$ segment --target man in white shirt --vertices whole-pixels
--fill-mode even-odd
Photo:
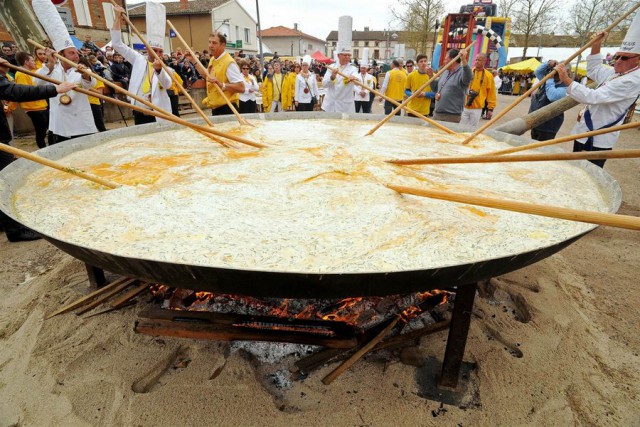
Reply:
[[[322,105],[322,109],[327,112],[355,113],[354,87],[353,81],[358,79],[358,69],[350,63],[351,55],[350,49],[346,48],[342,48],[338,54],[338,64],[332,64],[332,70],[327,70],[323,79],[323,86],[326,90],[326,94]],[[348,77],[344,77],[337,74],[338,70]]]
[[[154,59],[150,52],[146,57],[125,45],[121,38],[121,20],[126,11],[121,7],[114,4],[115,17],[111,31],[112,46],[132,67],[128,90],[138,96],[167,111],[172,111],[171,102],[167,91],[172,85],[172,77],[164,70],[160,61]],[[167,122],[162,119],[136,111],[133,111],[135,125],[157,122]],[[163,52],[162,44],[158,41],[154,41],[150,34],[148,34],[148,42],[161,59]],[[155,9],[159,7],[163,10],[164,5],[147,2],[147,18],[162,12],[155,13]],[[148,107],[131,98],[131,104],[147,109]],[[153,25],[162,27],[164,35],[165,20],[157,22]]]
[[[50,98],[49,129],[53,136],[49,143],[54,144],[67,140],[97,132],[90,104],[87,95],[73,91],[63,94],[59,94],[54,98]],[[60,81],[74,83],[86,89],[90,89],[96,85],[97,81],[89,75],[81,73],[86,68],[79,63],[77,70],[66,63],[60,63],[54,55],[55,51],[49,48],[45,51],[49,60],[35,73]],[[75,63],[79,62],[79,53],[75,47],[69,47],[60,51],[60,55]],[[36,85],[43,85],[52,84],[39,79],[35,79]]]
[[[358,113],[362,110],[362,113],[371,113],[370,98],[371,91],[359,85],[354,85],[355,87],[354,91],[355,105],[355,112]],[[373,76],[367,73],[368,64],[363,62],[360,65],[360,73],[358,74],[357,81],[368,88],[373,89],[374,84],[374,80]]]
[[[579,102],[587,105],[581,115],[580,119],[571,132],[576,134],[598,129],[606,128],[622,124],[629,110],[634,106],[640,95],[640,13],[637,13],[620,48],[614,56],[614,69],[603,64],[603,57],[600,51],[602,42],[606,37],[606,33],[601,33],[591,47],[591,54],[587,58],[587,76],[598,84],[597,89],[591,89],[576,82],[570,77],[564,64],[560,64],[555,67],[561,80],[567,87],[567,95]],[[619,136],[619,132],[611,132],[597,136],[575,140],[573,151],[596,151],[611,150]],[[605,159],[590,161],[603,168]]]

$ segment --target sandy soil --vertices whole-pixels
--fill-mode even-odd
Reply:
[[[295,357],[275,366],[257,362],[241,351],[230,351],[229,344],[136,335],[132,329],[136,314],[148,304],[144,301],[133,307],[87,319],[69,313],[45,321],[46,315],[90,291],[83,265],[44,241],[9,244],[1,237],[0,299],[0,427],[59,425],[411,425],[640,425],[640,338],[636,329],[640,296],[636,288],[640,264],[640,233],[601,227],[561,252],[532,266],[489,281],[477,296],[465,357],[466,367],[472,367],[463,391],[452,397],[433,389],[433,376],[443,358],[446,331],[427,337],[411,353],[425,365],[418,367],[401,363],[398,358],[373,356],[361,361],[331,385],[325,387],[320,380],[336,366],[327,366],[285,389],[276,388],[268,375],[294,361]],[[621,183],[624,203],[619,213],[640,216],[639,160],[610,160],[604,168]],[[623,135],[617,148],[634,148],[640,134],[635,129]],[[560,136],[569,133],[576,110],[569,112]],[[526,101],[502,120],[526,113]],[[516,98],[500,96],[500,108]],[[32,140],[20,140],[22,146],[34,147]]]

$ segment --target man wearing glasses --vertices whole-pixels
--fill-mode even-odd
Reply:
[[[613,68],[603,64],[603,57],[600,52],[602,40],[606,39],[606,33],[598,34],[599,38],[594,42],[591,48],[591,54],[587,58],[587,74],[589,78],[595,81],[598,85],[596,89],[591,89],[581,85],[570,78],[564,64],[560,64],[555,67],[561,81],[567,85],[567,95],[577,101],[586,105],[578,122],[571,133],[575,134],[610,127],[623,123],[630,109],[634,108],[640,94],[640,12],[635,17],[620,48],[613,58],[614,64]],[[612,132],[592,137],[579,139],[574,141],[573,151],[596,151],[611,150],[619,136],[619,132]],[[606,160],[589,160],[602,168]]]

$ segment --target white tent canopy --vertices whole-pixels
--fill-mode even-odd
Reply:
[[[578,48],[550,47],[543,47],[539,49],[537,46],[529,46],[527,50],[527,57],[541,56],[541,62],[552,60],[563,61],[579,50]],[[511,58],[522,58],[523,47],[509,47],[508,52],[508,63],[511,62]],[[601,52],[605,57],[609,53],[614,54],[619,50],[619,46],[612,47],[602,47]],[[582,53],[582,62],[590,54],[590,47]]]

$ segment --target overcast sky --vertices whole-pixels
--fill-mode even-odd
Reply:
[[[391,0],[321,0],[317,1],[301,0],[259,0],[261,27],[263,29],[281,25],[292,29],[294,23],[298,23],[300,31],[325,40],[330,31],[338,29],[338,17],[345,15],[353,16],[353,30],[363,30],[366,25],[372,30],[384,30],[385,28],[400,29],[399,24],[389,23],[392,19],[390,7],[398,7],[398,2]],[[446,13],[458,12],[461,5],[472,4],[473,0],[446,0]],[[256,20],[256,0],[237,0]],[[131,5],[140,2],[139,0],[128,0],[127,4]]]

